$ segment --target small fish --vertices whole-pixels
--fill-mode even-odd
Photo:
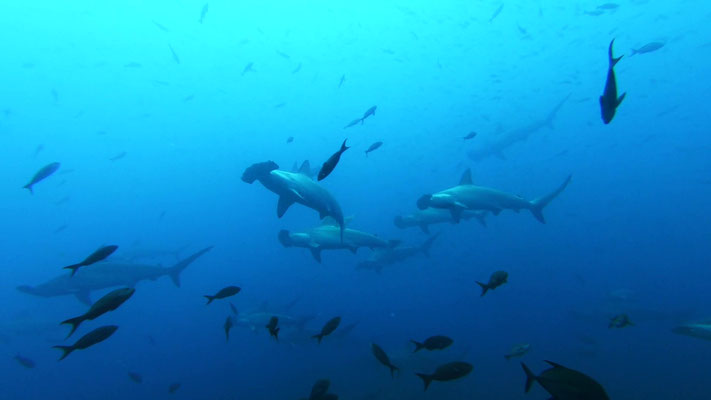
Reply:
[[[517,344],[512,347],[506,355],[504,355],[505,359],[508,360],[515,357],[520,357],[527,353],[530,349],[530,344],[526,343],[520,343],[522,344]]]
[[[371,152],[381,147],[383,143],[384,142],[378,141],[374,143],[365,151],[366,156]]]
[[[283,58],[288,60],[289,58],[290,60],[290,56],[287,54],[278,50],[276,50],[276,53]]]
[[[286,102],[282,102],[277,104],[274,106],[275,109],[282,108],[287,104]]]
[[[644,54],[648,53],[653,52],[662,48],[666,44],[659,42],[651,42],[637,49],[632,49],[632,54],[629,56],[633,56],[636,54]]]
[[[57,103],[59,99],[57,90],[53,88],[52,90],[51,88],[51,93],[54,103]]]
[[[603,10],[594,10],[592,11],[586,11],[582,12],[586,15],[593,16],[599,16],[605,13],[604,12]]]
[[[44,148],[45,147],[41,144],[39,144],[36,148],[33,157],[36,158],[39,154]]]
[[[475,138],[477,134],[478,133],[473,131],[467,134],[467,135],[463,137],[463,140],[469,140]]]
[[[361,124],[363,124],[364,120],[370,116],[374,116],[377,108],[377,106],[373,106],[366,110],[366,111],[361,119]]]
[[[123,158],[127,155],[127,152],[124,151],[120,153],[110,158],[109,157],[109,161],[113,162],[119,160]]]
[[[136,62],[130,62],[126,64],[124,64],[125,69],[126,68],[141,68],[142,66],[140,63]]]
[[[276,340],[278,343],[278,334],[280,330],[278,326],[278,317],[276,316],[272,316],[269,321],[269,323],[265,326],[268,330],[271,336],[273,336]]]
[[[61,164],[58,162],[53,162],[43,167],[38,171],[35,174],[29,183],[22,188],[24,188],[29,190],[32,195],[33,193],[33,185],[34,185],[50,176],[59,169]]]
[[[473,370],[473,366],[470,363],[458,361],[445,364],[438,367],[433,374],[416,373],[416,375],[422,379],[424,383],[424,390],[426,391],[432,381],[449,381],[461,378],[469,374]]]
[[[349,148],[346,144],[347,139],[345,139],[341,147],[337,152],[330,156],[328,160],[324,162],[318,174],[318,181],[320,181],[327,177],[335,168],[339,161],[342,154]]]
[[[322,338],[332,333],[339,325],[341,321],[341,317],[334,317],[325,324],[322,328],[320,333],[312,336],[312,338],[316,338],[319,344],[322,340]]]
[[[292,143],[294,141],[294,137],[293,136],[289,136],[286,141],[287,144]]]
[[[85,349],[101,342],[107,339],[114,334],[118,327],[114,325],[107,326],[103,326],[93,330],[80,338],[79,340],[72,345],[68,346],[57,345],[52,347],[62,350],[63,354],[59,360],[60,361],[76,350]]]
[[[607,3],[597,6],[597,9],[602,10],[613,10],[618,8],[619,6],[618,4],[614,3]]]
[[[228,286],[218,291],[216,295],[203,295],[208,300],[206,304],[209,305],[213,300],[218,299],[222,299],[233,296],[237,294],[241,291],[241,288],[236,286]]]
[[[301,64],[300,62],[294,70],[292,70],[292,74],[296,74],[297,73],[301,70],[302,66],[302,62]]]
[[[389,368],[391,373],[391,377],[394,378],[394,374],[396,370],[399,370],[399,368],[393,365],[389,359],[389,358],[383,349],[378,345],[374,343],[371,343],[371,349],[373,354],[378,361],[385,366]]]
[[[241,74],[243,76],[248,72],[252,72],[254,71],[253,66],[253,62],[249,62],[244,68]]]
[[[53,233],[56,234],[61,232],[65,230],[68,226],[67,224],[63,224],[54,230]]]
[[[201,11],[200,20],[199,18],[199,23],[202,24],[208,12],[209,7],[207,2],[203,7]]]
[[[19,354],[17,354],[12,358],[15,360],[22,366],[26,368],[31,369],[35,367],[36,363],[32,360]]]
[[[179,57],[173,48],[169,43],[168,46],[172,54],[173,60],[178,64],[180,64],[180,59]]]
[[[135,372],[130,372],[129,370],[128,375],[128,376],[133,382],[141,384],[143,380],[141,375]]]
[[[608,328],[623,328],[634,325],[630,320],[628,315],[626,314],[620,314],[611,318]]]
[[[168,387],[168,391],[170,394],[174,394],[181,386],[181,383],[173,383]]]
[[[344,83],[346,78],[345,74],[343,74],[340,79],[338,86],[339,89],[343,84]]]
[[[71,330],[67,336],[68,339],[76,330],[81,323],[86,320],[93,320],[106,313],[115,310],[131,297],[135,292],[135,288],[124,288],[114,290],[105,295],[94,303],[91,306],[87,312],[77,317],[63,321],[61,324],[67,324],[71,325]]]
[[[165,32],[170,32],[170,30],[163,25],[159,23],[154,20],[153,19],[152,23],[161,30]]]
[[[344,129],[355,126],[362,122],[361,118],[359,118],[352,121],[343,128]]]
[[[481,296],[484,296],[488,290],[493,290],[507,282],[508,273],[504,271],[496,271],[491,275],[489,280],[487,284],[482,283],[477,281],[476,283],[481,286],[482,290]]]
[[[234,304],[230,302],[229,304],[232,314],[236,316],[239,314],[237,309],[234,305]]]
[[[490,16],[489,22],[491,22],[496,18],[497,18],[502,11],[504,7],[504,3],[502,3],[494,12],[491,17]]]
[[[226,342],[229,341],[229,333],[233,325],[232,317],[230,316],[228,316],[225,321],[224,325],[223,326],[225,332],[226,338]]]
[[[74,276],[77,270],[81,267],[90,265],[105,259],[118,249],[118,245],[109,245],[107,246],[103,246],[98,249],[83,260],[82,262],[64,267],[64,269],[69,269],[72,271],[70,276]]]
[[[195,96],[192,94],[190,95],[189,95],[183,98],[183,102],[187,102],[193,100]]]
[[[413,352],[416,352],[422,349],[431,350],[442,350],[453,344],[453,340],[447,336],[437,335],[428,338],[422,343],[412,340],[411,341],[416,347]]]
[[[609,64],[606,82],[603,94],[600,96],[599,101],[601,109],[601,116],[604,124],[609,124],[615,116],[616,110],[624,99],[627,93],[624,93],[618,97],[616,79],[614,71],[614,67],[620,60],[623,56],[616,58],[613,57],[613,50],[614,38],[610,43],[608,51]]]

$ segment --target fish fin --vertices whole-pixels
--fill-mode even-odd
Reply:
[[[548,360],[543,360],[547,363],[553,367],[559,368],[570,369],[566,367],[556,363]]]
[[[435,240],[437,239],[440,234],[441,233],[437,233],[429,238],[420,246],[420,250],[425,254],[425,256],[429,258],[430,254],[430,249]]]
[[[29,184],[22,187],[26,189],[32,194],[33,194],[33,191],[32,186],[33,185]]]
[[[530,202],[531,206],[530,211],[539,222],[545,223],[545,219],[542,212],[545,207],[567,187],[571,180],[572,176],[570,174],[563,183],[557,188],[552,192],[546,195],[534,200]]]
[[[614,40],[616,39],[612,39],[609,45],[608,53],[609,59],[609,68],[612,69],[623,57],[624,56],[620,56],[616,58],[613,55],[613,48]]]
[[[75,264],[68,266],[67,266],[62,269],[70,269],[71,271],[70,277],[73,277],[78,269],[82,266],[81,262],[80,264]]]
[[[419,225],[420,229],[426,234],[430,235],[429,225],[427,224],[422,223],[420,224]]]
[[[65,340],[71,336],[76,330],[81,323],[85,320],[84,315],[66,320],[60,323],[60,325],[63,324],[69,324],[71,325],[71,329],[69,333],[66,337]]]
[[[525,389],[525,393],[529,392],[533,384],[537,379],[537,378],[533,372],[522,362],[521,361],[521,365],[526,375]]]
[[[622,102],[626,96],[626,92],[624,92],[621,96],[620,95],[616,101],[616,107],[619,107]]]
[[[486,214],[487,213],[479,213],[475,214],[475,217],[480,224],[485,227],[487,227],[487,223],[485,218]]]
[[[472,185],[473,183],[471,172],[471,168],[467,168],[462,175],[460,180],[459,185]]]
[[[278,201],[277,210],[277,214],[278,218],[281,218],[292,204],[294,204],[293,200],[284,196],[280,196]]]
[[[484,296],[485,294],[489,289],[488,285],[485,284],[480,282],[476,281],[477,284],[481,286],[482,290],[482,292],[480,296]]]
[[[174,266],[167,268],[166,272],[170,277],[176,287],[180,287],[180,273],[195,260],[213,248],[213,246],[209,246],[197,252],[178,262]]]
[[[311,171],[310,162],[307,160],[305,160],[301,165],[299,169],[298,168],[298,172],[304,175],[309,175]]]
[[[82,303],[87,305],[91,305],[92,303],[90,297],[90,291],[88,290],[81,290],[79,291],[74,293],[75,297]]]
[[[281,243],[283,247],[290,247],[293,245],[293,241],[291,239],[290,234],[288,230],[280,230],[279,234],[278,235],[279,242]]]
[[[340,151],[342,153],[348,149],[350,148],[350,147],[346,145],[347,137],[342,144]]]
[[[206,305],[209,305],[215,298],[215,296],[207,295],[202,296],[204,297],[208,300],[207,301]]]
[[[57,361],[60,361],[67,357],[70,353],[74,351],[76,349],[72,346],[66,346],[56,345],[58,346],[53,346],[53,348],[59,349],[63,351],[63,353],[59,360]]]
[[[319,333],[319,334],[314,335],[311,337],[317,339],[319,344],[320,344],[323,337],[323,334]]]
[[[317,248],[310,248],[310,250],[314,259],[318,262],[321,263],[321,250],[318,246]]]
[[[412,353],[417,352],[423,348],[424,348],[424,344],[416,341],[414,340],[410,340],[416,347],[414,351]]]
[[[416,373],[416,375],[422,379],[424,384],[424,390],[425,392],[428,388],[433,379],[433,377],[434,376],[421,373]]]
[[[394,380],[394,377],[395,371],[399,371],[399,368],[391,364],[389,364],[388,367],[390,368],[391,376]]]

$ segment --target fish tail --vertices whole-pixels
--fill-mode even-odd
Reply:
[[[67,324],[71,325],[71,329],[69,333],[66,337],[65,339],[70,337],[76,330],[81,323],[85,320],[84,316],[81,316],[73,318],[64,321],[59,324]]]
[[[342,153],[346,150],[350,148],[350,147],[346,145],[347,139],[347,137],[342,144],[340,151]]]
[[[29,190],[30,194],[33,194],[32,184],[28,184],[24,186],[23,187],[23,188]]]
[[[567,187],[571,180],[572,175],[569,175],[563,183],[555,190],[547,195],[541,197],[530,202],[530,211],[539,222],[545,223],[545,219],[542,212],[545,207]]]
[[[69,276],[73,277],[78,269],[83,265],[81,264],[72,264],[74,265],[67,266],[62,269],[70,269],[71,271],[71,275]]]
[[[197,252],[178,262],[173,266],[167,269],[167,273],[170,277],[176,287],[180,287],[180,275],[183,270],[194,261],[201,256],[212,249],[212,245]]]
[[[414,351],[412,352],[416,352],[424,348],[424,344],[416,341],[415,340],[411,340],[411,341],[416,347]]]
[[[323,334],[319,333],[320,334],[313,335],[312,338],[316,338],[317,339],[319,344],[320,344],[323,337]]]
[[[400,370],[399,369],[399,368],[391,364],[388,365],[388,366],[390,369],[392,379],[393,377],[394,379],[395,372]]]
[[[616,58],[613,55],[613,48],[614,40],[616,39],[612,39],[610,43],[608,51],[609,61],[609,68],[612,69],[623,57],[624,56],[620,56]]]
[[[428,238],[420,247],[420,249],[425,256],[429,258],[430,256],[430,251],[431,247],[434,242],[438,237],[441,234],[439,233],[436,234]]]
[[[204,297],[208,300],[207,301],[206,305],[209,305],[215,298],[215,296],[207,295],[202,296]]]
[[[487,291],[489,290],[489,286],[483,283],[476,281],[477,284],[481,286],[482,290],[481,296],[484,296]]]
[[[421,373],[416,373],[416,375],[422,379],[424,384],[424,390],[425,392],[428,388],[433,379],[432,376],[433,375],[429,375]]]
[[[274,331],[274,335],[275,339],[277,342],[279,341],[278,336],[278,334],[280,330],[280,328],[276,328]]]
[[[537,379],[537,378],[529,368],[522,362],[521,361],[521,365],[526,375],[525,389],[525,393],[529,392],[533,384]]]
[[[67,357],[70,353],[74,351],[76,349],[72,346],[67,346],[55,345],[57,346],[53,346],[53,348],[59,349],[63,351],[63,353],[59,360],[57,361],[60,361]]]

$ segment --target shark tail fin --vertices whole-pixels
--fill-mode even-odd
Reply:
[[[167,273],[170,277],[176,287],[180,287],[180,275],[182,271],[194,261],[201,256],[212,249],[213,246],[209,246],[195,253],[180,261],[173,266],[168,269]]]
[[[557,189],[550,193],[535,200],[531,201],[531,206],[530,211],[539,222],[545,223],[545,219],[542,212],[545,207],[567,187],[571,180],[571,174],[566,179]]]
[[[424,384],[424,390],[425,392],[428,388],[433,379],[433,376],[431,375],[420,373],[416,373],[416,375],[422,379]]]
[[[281,243],[283,247],[290,247],[294,244],[291,238],[288,230],[280,230],[279,234],[278,235],[279,242]]]
[[[63,351],[63,353],[61,357],[60,357],[58,361],[60,361],[67,357],[70,353],[74,351],[76,349],[72,346],[66,346],[56,345],[58,346],[53,346],[53,348],[59,349]]]
[[[71,329],[69,333],[66,337],[65,339],[70,337],[76,330],[81,323],[85,320],[84,315],[66,320],[60,323],[61,324],[67,324],[71,325]]]
[[[208,300],[207,301],[206,305],[209,305],[215,298],[215,296],[207,295],[202,296],[204,297]]]
[[[438,237],[441,234],[439,233],[436,234],[430,237],[420,246],[420,250],[424,253],[426,257],[430,257],[430,251],[431,247],[434,242]]]
[[[525,389],[525,393],[529,392],[533,384],[536,380],[537,378],[533,372],[522,362],[521,365],[526,375]]]
[[[71,275],[69,276],[73,277],[78,269],[83,265],[81,264],[72,264],[74,265],[67,266],[62,269],[70,269],[71,271]]]
[[[482,291],[481,296],[484,296],[489,289],[489,286],[483,283],[477,281],[476,283],[482,288]]]
[[[417,352],[423,348],[424,348],[424,344],[416,341],[414,340],[410,340],[416,347],[414,351],[412,353]]]

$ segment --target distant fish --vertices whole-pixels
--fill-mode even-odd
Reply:
[[[127,152],[124,151],[120,153],[110,158],[109,157],[109,161],[113,162],[119,160],[123,158],[127,155]]]
[[[287,145],[288,143],[292,143],[294,141],[294,137],[293,136],[289,136],[286,141]]]
[[[52,88],[51,91],[51,93],[54,103],[57,103],[59,99],[59,97],[58,93],[56,89]]]
[[[106,313],[115,310],[131,297],[135,292],[135,288],[123,288],[114,290],[108,293],[91,305],[88,311],[80,316],[63,321],[61,324],[67,324],[71,325],[71,329],[67,337],[68,338],[72,335],[83,321],[88,320],[93,320]]]
[[[169,43],[168,46],[172,54],[173,60],[178,64],[180,64],[180,59],[179,57],[172,46]]]
[[[287,104],[286,102],[282,102],[277,104],[274,106],[275,109],[282,108]]]
[[[378,141],[374,143],[365,151],[366,156],[371,152],[381,147],[383,143],[382,141]]]
[[[502,11],[504,7],[504,3],[502,3],[494,12],[491,17],[490,16],[489,22],[491,22],[496,18],[497,18]]]
[[[208,12],[209,7],[207,2],[203,7],[201,11],[200,20],[199,18],[199,23],[202,24]]]
[[[361,124],[363,124],[364,120],[369,117],[375,115],[375,112],[377,108],[377,106],[373,106],[366,110],[366,111],[361,119]]]
[[[298,73],[301,69],[302,67],[302,63],[299,63],[295,69],[293,71],[292,69],[292,74]]]
[[[345,139],[341,147],[337,152],[330,156],[328,160],[323,164],[318,174],[318,182],[324,179],[334,170],[338,163],[343,152],[350,148],[346,144],[347,139]]]
[[[254,72],[253,66],[253,62],[249,62],[244,68],[241,74],[243,76],[248,72]]]
[[[36,158],[39,154],[44,148],[45,147],[41,144],[39,144],[36,148],[33,157]]]
[[[226,337],[226,341],[229,341],[229,333],[231,329],[233,326],[233,321],[231,316],[228,316],[225,321],[224,325],[223,326],[225,333]]]
[[[341,321],[341,317],[334,317],[325,324],[322,328],[319,334],[313,335],[312,338],[316,338],[319,344],[322,340],[322,338],[330,334],[337,329]]]
[[[53,162],[43,167],[38,171],[35,174],[29,183],[23,187],[29,190],[32,195],[33,193],[33,185],[34,185],[43,180],[51,175],[59,169],[61,164],[58,162]]]
[[[344,127],[344,129],[355,126],[361,123],[361,118],[358,118],[352,121]]]
[[[69,269],[72,271],[70,276],[74,276],[77,270],[81,267],[90,265],[105,259],[118,249],[118,246],[114,245],[107,245],[109,246],[104,246],[98,249],[87,257],[82,262],[64,267],[64,269]]]
[[[463,140],[469,140],[475,138],[477,134],[478,133],[473,131],[463,137]]]
[[[623,328],[634,325],[630,320],[628,315],[626,314],[620,314],[611,318],[608,328]]]
[[[193,100],[195,96],[192,94],[190,95],[189,95],[183,98],[183,102],[187,102]]]
[[[128,372],[128,376],[133,382],[141,384],[143,380],[141,375],[135,372]]]
[[[272,316],[269,321],[267,325],[265,326],[268,330],[271,336],[275,338],[277,342],[278,340],[278,334],[280,330],[279,326],[278,328],[278,324],[279,318],[276,316]]]
[[[142,66],[143,65],[137,62],[130,62],[126,64],[124,64],[125,69],[126,68],[141,68]]]
[[[287,54],[278,50],[276,50],[276,53],[283,58],[288,60],[289,58],[290,60],[290,56]]]
[[[165,32],[170,32],[170,30],[163,25],[154,20],[153,19],[152,23],[161,30]]]
[[[615,3],[605,3],[596,7],[598,8],[596,9],[603,10],[613,10],[619,8],[619,5]]]
[[[453,341],[452,339],[446,336],[441,335],[437,335],[428,338],[422,343],[412,340],[411,341],[416,347],[413,352],[417,352],[420,350],[424,349],[432,351],[435,350],[442,350],[452,345]]]
[[[213,300],[218,299],[222,299],[233,296],[237,294],[241,291],[241,288],[234,286],[227,286],[219,291],[214,295],[206,295],[202,296],[208,300],[207,302],[208,306]]]
[[[636,54],[644,54],[648,53],[653,52],[662,48],[666,44],[659,42],[651,42],[637,49],[632,49],[632,54],[629,56],[633,56]]]
[[[508,273],[504,271],[495,271],[490,277],[489,281],[485,284],[477,281],[476,283],[482,288],[481,296],[484,296],[488,290],[493,290],[507,282]]]
[[[432,381],[449,381],[461,378],[469,374],[473,370],[473,366],[470,363],[458,361],[460,362],[453,362],[442,365],[437,368],[434,373],[430,374],[420,373],[415,374],[422,379],[424,383],[424,390],[426,391]]]
[[[36,365],[34,361],[30,359],[19,354],[17,354],[12,358],[16,361],[22,366],[26,368],[31,369],[35,367]]]
[[[170,394],[174,394],[181,386],[181,383],[173,383],[168,387],[168,391]]]
[[[101,342],[107,339],[114,334],[118,327],[114,325],[110,325],[108,326],[103,326],[93,330],[80,338],[79,340],[72,345],[68,346],[57,345],[52,347],[62,350],[63,354],[59,360],[61,361],[74,351],[76,350],[85,349]]]
[[[56,234],[61,232],[65,230],[68,226],[67,224],[63,224],[54,230],[53,233]]]
[[[393,365],[384,350],[378,345],[374,343],[371,343],[371,349],[373,354],[378,361],[383,365],[389,368],[391,373],[391,377],[395,378],[394,377],[394,372],[400,369]]]
[[[605,13],[605,12],[606,11],[597,9],[598,10],[588,11],[584,11],[582,12],[586,15],[593,16],[599,16]]]
[[[614,67],[620,60],[623,56],[616,58],[613,57],[613,50],[614,38],[610,43],[608,51],[609,64],[607,78],[603,94],[599,98],[602,119],[605,124],[609,124],[615,116],[616,110],[624,99],[627,93],[624,93],[618,97],[616,79],[614,71]]]
[[[344,83],[346,78],[345,74],[343,74],[340,79],[338,86],[339,89],[343,84]]]

